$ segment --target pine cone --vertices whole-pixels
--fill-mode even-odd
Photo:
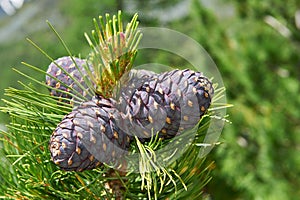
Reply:
[[[175,70],[158,75],[154,74],[144,76],[145,79],[134,89],[134,86],[129,85],[128,89],[124,88],[121,91],[123,92],[118,107],[123,114],[117,121],[119,127],[129,134],[137,135],[138,137],[145,138],[151,137],[153,133],[159,132],[159,137],[164,138],[169,138],[174,137],[177,133],[195,126],[210,106],[211,100],[214,90],[210,81],[200,72],[196,72],[186,69],[188,70]],[[126,106],[123,105],[125,102]]]
[[[87,75],[87,73],[83,66],[87,64],[86,60],[81,59],[74,57],[73,58],[76,63],[76,65],[73,61],[70,56],[66,56],[57,59],[49,65],[47,72],[46,79],[46,84],[52,88],[49,88],[51,95],[59,97],[69,99],[73,99],[72,95],[67,94],[67,92],[79,96],[87,97],[89,99],[93,98],[88,94],[88,86],[84,81],[83,77]],[[57,64],[67,72],[62,71],[56,64]],[[77,65],[80,70],[80,72],[76,67]],[[74,79],[78,81],[78,83],[75,82]],[[90,68],[91,72],[92,70],[91,66]]]
[[[129,147],[130,143],[130,138],[121,130],[117,127],[112,113],[116,112],[113,106],[112,100],[95,97],[92,101],[85,102],[78,107],[74,108],[72,112],[65,117],[52,134],[49,147],[51,152],[51,157],[53,161],[63,169],[69,171],[80,171],[88,169],[92,169],[104,162],[108,164],[111,164],[116,166],[122,164],[121,158]]]

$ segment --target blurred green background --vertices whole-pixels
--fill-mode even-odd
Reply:
[[[209,155],[209,159],[216,161],[212,180],[206,189],[213,199],[299,199],[300,195],[300,79],[300,2],[296,0],[283,1],[279,0],[231,0],[226,1],[218,0],[187,0],[183,1],[175,0],[134,1],[110,0],[66,0],[62,1],[54,0],[32,1],[25,1],[22,7],[12,16],[5,15],[2,11],[0,19],[0,59],[1,63],[0,84],[0,99],[4,98],[4,89],[8,87],[19,87],[18,80],[27,81],[11,69],[13,67],[25,72],[33,73],[20,63],[26,62],[46,70],[50,61],[28,43],[24,38],[29,37],[51,56],[55,58],[66,55],[66,51],[58,41],[53,32],[47,27],[46,20],[50,21],[61,35],[74,55],[80,55],[84,57],[89,53],[89,48],[82,33],[91,31],[93,25],[91,19],[108,12],[114,14],[121,8],[128,22],[133,13],[138,12],[141,26],[154,26],[167,27],[183,33],[198,41],[207,51],[218,66],[227,90],[227,100],[235,107],[228,109],[232,124],[227,124],[219,141],[224,142]],[[158,56],[156,62],[176,64],[176,60],[170,60],[165,56]],[[0,118],[0,124],[8,123],[8,116],[1,113]],[[152,55],[150,50],[149,55],[138,56],[138,62],[142,62]],[[41,82],[45,78],[40,76]]]

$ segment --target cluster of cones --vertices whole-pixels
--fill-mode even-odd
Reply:
[[[99,87],[88,82],[88,73],[93,73],[93,65],[86,60],[67,56],[56,60],[49,65],[46,77],[46,82],[49,87],[51,94],[57,98],[58,102],[73,103],[79,101],[79,104],[74,104],[73,110],[63,118],[54,131],[51,137],[49,146],[52,160],[62,169],[69,171],[81,171],[95,168],[102,163],[116,166],[121,157],[129,151],[134,137],[138,137],[142,143],[157,134],[159,138],[164,139],[172,138],[183,131],[194,127],[209,108],[214,91],[211,81],[200,72],[196,72],[188,69],[184,70],[174,70],[158,74],[145,70],[131,70],[120,79],[119,84],[113,97],[108,98],[98,94],[93,88]],[[82,97],[80,102],[77,98]]]

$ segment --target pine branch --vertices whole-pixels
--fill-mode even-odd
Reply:
[[[179,137],[169,140],[160,140],[157,134],[151,138],[149,142],[141,143],[137,137],[130,148],[134,157],[138,152],[139,158],[129,158],[133,160],[138,159],[138,173],[133,173],[137,166],[132,166],[132,170],[125,174],[111,168],[104,164],[93,170],[81,172],[66,172],[61,170],[51,161],[48,149],[50,136],[63,117],[73,109],[73,105],[68,102],[68,98],[55,97],[44,91],[52,88],[44,82],[20,71],[16,71],[28,79],[29,84],[19,82],[23,89],[7,88],[5,92],[4,107],[0,107],[0,111],[9,114],[11,121],[7,126],[8,131],[0,131],[0,143],[4,147],[0,149],[0,157],[5,159],[1,164],[0,178],[2,182],[0,186],[0,197],[15,199],[81,199],[85,198],[100,199],[114,199],[120,191],[128,199],[201,199],[202,188],[210,181],[209,173],[213,167],[213,163],[209,163],[203,158],[198,157],[202,149],[217,144],[205,144],[205,137],[210,125],[211,119],[226,120],[217,112],[231,105],[218,103],[224,96],[224,88],[216,88],[212,106],[196,127],[183,133]],[[98,20],[94,19],[95,28],[91,38],[85,34],[88,42],[91,47],[91,54],[83,67],[88,75],[84,80],[91,94],[95,93],[106,97],[110,97],[122,76],[131,70],[137,51],[137,45],[142,35],[138,30],[137,15],[134,15],[130,23],[123,29],[121,12],[116,16],[106,15],[105,20],[100,16]],[[54,76],[49,76],[62,85],[64,84],[70,90],[53,89],[74,98],[79,104],[89,99]],[[83,70],[76,63],[70,51],[59,34],[55,30],[50,23],[50,27],[61,42],[77,69],[83,76]],[[36,44],[30,40],[28,41],[60,69],[65,74],[72,77],[69,73]],[[23,62],[23,65],[42,75],[47,75],[47,73],[35,66]],[[70,78],[82,89],[86,86],[74,78]],[[31,83],[38,84],[39,88],[34,87]],[[113,188],[112,184],[117,185],[119,189]],[[172,150],[165,151],[167,146]],[[91,71],[89,65],[93,66]]]

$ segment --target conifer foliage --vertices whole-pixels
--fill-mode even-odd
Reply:
[[[44,88],[48,88],[48,92],[41,91],[30,84],[21,83],[23,89],[8,88],[5,93],[9,100],[4,100],[7,105],[0,110],[9,113],[11,120],[7,132],[2,131],[3,148],[0,152],[0,156],[5,158],[1,165],[4,170],[0,172],[2,179],[0,194],[7,198],[26,199],[55,198],[70,199],[92,198],[99,199],[184,199],[188,198],[197,199],[202,198],[202,189],[209,180],[209,172],[213,165],[198,157],[201,144],[210,123],[210,118],[218,108],[214,103],[214,96],[219,97],[223,95],[224,90],[215,86],[203,73],[190,70],[175,70],[158,74],[145,70],[131,70],[137,53],[137,46],[142,34],[138,30],[137,14],[133,16],[132,21],[123,28],[121,11],[116,15],[106,15],[105,20],[100,16],[98,20],[94,19],[95,29],[90,37],[85,34],[92,51],[86,59],[77,58],[72,54],[54,28],[49,24],[69,54],[55,60],[30,40],[33,45],[52,61],[46,72],[30,64],[22,63],[26,66],[46,76],[46,80],[42,81],[18,71],[32,82],[38,83]],[[166,165],[158,162],[161,155],[156,155],[156,151],[165,147],[171,143],[175,144],[187,138],[190,142],[180,159],[163,158],[171,161]],[[130,155],[138,153],[139,171],[135,171],[130,166]]]

